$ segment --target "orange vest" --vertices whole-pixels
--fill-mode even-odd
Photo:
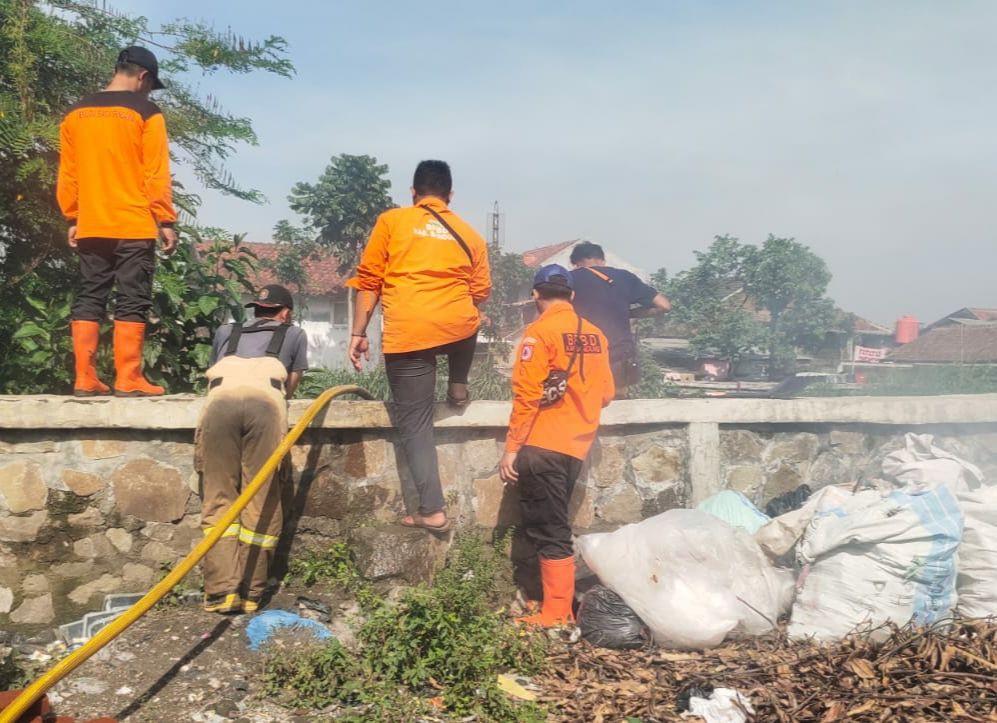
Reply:
[[[558,301],[553,304],[526,330],[517,352],[517,359],[513,371],[513,407],[506,443],[506,451],[515,452],[525,445],[542,448],[584,460],[593,442],[600,422],[601,410],[614,399],[615,389],[609,359],[609,345],[601,330],[584,320],[579,333],[579,318],[568,301]],[[567,371],[571,365],[565,397],[548,408],[540,406],[543,383],[552,370]],[[572,366],[570,357],[577,348],[578,353]]]
[[[157,238],[159,225],[169,225],[177,220],[173,205],[167,134],[162,112],[153,102],[137,93],[125,91],[103,91],[84,98],[69,111],[60,127],[60,160],[57,187],[57,199],[64,217],[77,226],[77,238],[152,239]]]
[[[385,353],[400,353],[428,349],[468,338],[476,332],[481,321],[477,306],[488,298],[492,286],[485,240],[439,199],[427,198],[420,201],[420,205],[389,210],[379,216],[363,253],[355,276],[347,284],[354,289],[373,292],[380,296],[384,318],[382,348]],[[419,206],[432,207],[458,233],[467,246],[468,252],[428,210]]]

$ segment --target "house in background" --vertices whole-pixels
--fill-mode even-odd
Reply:
[[[887,361],[903,364],[916,365],[997,365],[997,321],[987,321],[975,318],[955,318],[947,317],[948,322],[944,324],[937,322],[915,340],[892,351],[887,357]]]
[[[983,323],[997,323],[997,309],[990,308],[970,307],[966,307],[945,316],[924,328],[924,332],[958,323],[974,322]]]
[[[348,365],[346,354],[350,338],[350,327],[353,310],[352,294],[345,284],[349,273],[340,270],[339,260],[330,255],[316,259],[308,259],[304,266],[306,281],[300,288],[293,284],[286,284],[296,298],[295,321],[307,332],[309,343],[309,365],[313,368],[323,367],[331,369],[344,368]],[[259,259],[257,274],[254,283],[257,288],[266,284],[281,283],[266,264],[277,259],[278,245],[269,243],[245,242],[243,246],[252,251]],[[381,347],[381,332],[380,309],[377,310],[368,330],[372,359],[378,359]]]
[[[576,239],[526,251],[522,255],[523,262],[527,267],[536,269],[549,264],[558,264],[568,269],[572,268],[570,260],[571,252],[576,245],[586,240]],[[650,283],[650,274],[645,270],[631,264],[607,248],[603,247],[606,258],[606,264],[611,267],[624,269],[633,273],[646,282]]]

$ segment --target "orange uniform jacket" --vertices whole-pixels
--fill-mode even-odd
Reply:
[[[517,359],[513,371],[513,406],[506,443],[506,451],[515,452],[526,444],[585,460],[599,425],[601,411],[616,395],[610,366],[608,342],[602,332],[589,322],[583,320],[580,335],[578,331],[578,317],[569,301],[559,301],[548,308],[525,332],[517,353]],[[539,404],[544,381],[552,370],[568,370],[574,348],[581,349],[571,370],[564,398],[552,406],[541,409]]]
[[[491,286],[486,244],[479,234],[449,209],[441,199],[429,198],[419,202],[437,211],[463,239],[470,252],[470,258],[458,242],[426,209],[415,206],[388,210],[378,218],[363,254],[355,276],[347,284],[356,289],[380,294],[384,315],[382,346],[385,353],[400,353],[428,349],[468,338],[476,332],[480,323],[480,315],[476,306],[488,298]]]
[[[159,107],[140,94],[127,91],[103,91],[84,98],[71,109],[61,124],[60,133],[61,148],[57,190],[58,203],[65,217],[77,226],[77,238],[152,239],[157,237],[159,225],[171,225],[176,219],[172,198],[168,143],[164,119]]]

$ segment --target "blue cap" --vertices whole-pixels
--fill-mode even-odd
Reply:
[[[554,286],[560,286],[569,289],[573,289],[572,275],[567,269],[560,265],[556,264],[551,264],[542,267],[535,273],[533,286],[536,287],[541,285]]]

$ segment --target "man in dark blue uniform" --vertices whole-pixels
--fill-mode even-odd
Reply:
[[[610,346],[610,361],[618,398],[626,398],[628,386],[639,380],[636,342],[631,327],[631,319],[654,316],[670,311],[671,305],[666,297],[631,272],[607,266],[603,249],[598,245],[583,241],[574,247],[570,259],[573,266],[574,305],[578,314],[599,328],[607,338]]]

